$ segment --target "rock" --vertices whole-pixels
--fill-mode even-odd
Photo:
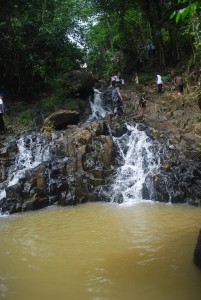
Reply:
[[[79,121],[79,112],[75,111],[64,110],[60,110],[52,114],[44,120],[44,123],[43,128],[44,128],[50,124],[54,124],[53,125],[56,130],[66,129],[67,126],[77,124]]]
[[[74,125],[68,126],[67,130],[60,132],[52,130],[51,135],[39,134],[43,139],[43,145],[48,148],[51,143],[50,150],[51,156],[46,158],[47,160],[43,161],[36,167],[26,172],[22,178],[14,185],[6,187],[6,198],[1,199],[0,204],[3,213],[14,213],[23,211],[39,209],[52,204],[67,205],[73,205],[93,200],[93,192],[95,188],[104,183],[105,175],[109,176],[113,170],[111,167],[112,159],[112,152],[113,144],[112,137],[108,134],[108,130],[104,120],[84,124],[80,127]],[[8,174],[8,168],[14,160],[10,160],[10,150],[14,151],[14,147],[2,144],[2,155],[0,167],[2,174],[3,181]],[[24,142],[28,149],[33,146],[33,141],[31,137],[37,142],[37,137],[35,131],[30,135],[24,135]],[[53,144],[51,137],[54,136]],[[33,147],[34,155],[36,150]],[[3,188],[3,182],[0,186]],[[16,152],[18,151],[16,146]]]
[[[194,129],[195,134],[201,138],[201,124],[195,124]]]
[[[93,88],[95,84],[95,81],[91,74],[77,70],[75,70],[70,72],[69,72],[64,75],[64,82],[63,87],[66,92],[66,94],[71,94],[87,99],[93,92]]]
[[[42,190],[38,191],[40,190],[36,191],[32,198],[29,199],[24,202],[22,206],[22,211],[37,210],[48,206],[49,202],[49,201],[45,192],[45,191]]]
[[[197,240],[197,241],[194,252],[193,256],[193,260],[196,266],[200,268],[201,270],[201,230],[200,230]]]
[[[184,111],[182,110],[177,110],[173,112],[173,117],[175,118],[179,118],[183,116],[184,115]]]
[[[6,188],[7,198],[1,199],[0,203],[3,212],[13,213],[28,210],[38,209],[51,204],[68,205],[73,205],[90,201],[108,201],[107,192],[113,179],[112,175],[118,163],[114,160],[117,154],[111,135],[117,137],[123,135],[127,130],[125,122],[132,125],[138,123],[139,130],[145,131],[150,139],[155,142],[159,141],[164,146],[161,152],[161,168],[157,175],[147,176],[143,188],[143,198],[166,202],[181,203],[185,202],[195,204],[195,199],[201,199],[201,171],[200,162],[196,163],[195,159],[196,153],[193,149],[195,142],[194,135],[199,136],[201,130],[198,125],[193,132],[193,106],[189,109],[188,104],[183,105],[183,99],[175,99],[173,104],[169,100],[159,103],[158,112],[154,102],[150,102],[148,114],[140,117],[136,115],[135,109],[137,108],[136,93],[130,98],[128,92],[124,95],[130,112],[121,118],[113,119],[110,114],[106,115],[104,120],[84,123],[78,123],[83,112],[61,110],[51,115],[45,120],[44,124],[47,128],[51,122],[57,130],[45,131],[42,135],[47,145],[51,144],[51,158],[25,174],[25,178],[21,178],[18,184]],[[2,182],[0,187],[4,188],[4,183],[7,179],[9,166],[11,166],[18,151],[15,140],[8,144],[2,138],[0,149],[0,171]],[[75,94],[90,93],[93,84],[87,74],[78,72],[71,73],[66,78],[65,89]],[[105,97],[106,105],[111,103],[111,90],[105,90]],[[123,199],[120,193],[115,201],[121,203]],[[26,138],[26,144],[30,144],[30,139]],[[98,192],[104,189],[105,195]],[[82,101],[86,104],[86,98]],[[62,132],[57,131],[62,128]]]

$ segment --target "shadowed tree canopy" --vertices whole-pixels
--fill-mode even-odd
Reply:
[[[81,62],[87,62],[89,72],[95,72],[100,77],[109,77],[115,69],[129,74],[138,69],[147,69],[157,67],[162,70],[169,66],[173,66],[184,61],[199,62],[201,57],[200,24],[200,0],[117,0],[67,0],[14,0],[10,1],[1,0],[1,18],[0,22],[1,38],[0,56],[1,78],[0,88],[7,91],[14,98],[24,97],[28,100],[38,99],[41,93],[61,90],[64,85],[64,74],[73,70],[78,70]]]
[[[13,1],[1,0],[1,18],[0,22],[1,36],[0,58],[1,74],[1,88],[8,90],[14,95],[24,95],[29,97],[38,96],[39,92],[46,86],[51,86],[59,74],[78,67],[77,61],[82,58],[82,51],[70,40],[69,35],[74,36],[78,34],[79,28],[78,24],[79,20],[78,12],[76,7],[78,1],[52,0],[45,1],[37,0],[11,0]]]
[[[96,62],[101,60],[102,74],[111,73],[111,70],[116,70],[120,69],[125,71],[129,70],[132,71],[137,68],[142,66],[146,67],[157,65],[161,69],[171,66],[186,60],[193,56],[195,61],[196,57],[200,55],[199,42],[197,38],[200,26],[200,8],[199,1],[192,1],[176,0],[172,1],[160,0],[130,0],[126,1],[120,0],[115,1],[97,0],[89,0],[97,14],[97,22],[88,34],[90,61],[95,57],[96,53],[98,53]],[[169,17],[178,10],[181,14],[190,4],[196,3],[196,9],[192,12],[191,17],[177,24],[174,19]],[[149,45],[154,45],[154,56],[149,55]],[[92,40],[95,35],[97,36],[96,40],[93,45]],[[110,67],[104,68],[104,64],[107,65],[110,60]]]

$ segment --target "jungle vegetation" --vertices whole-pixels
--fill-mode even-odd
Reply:
[[[88,66],[88,72],[94,72],[98,78],[109,78],[114,70],[120,70],[126,74],[131,74],[137,69],[143,69],[148,70],[156,66],[161,70],[179,65],[190,70],[200,65],[201,57],[201,0],[86,0],[1,0],[0,39],[0,59],[1,75],[0,88],[8,94],[13,100],[26,99],[27,102],[39,100],[42,93],[56,93],[61,90],[65,75],[69,71],[79,69],[81,63],[86,62]],[[149,51],[150,44],[155,46],[153,53]]]

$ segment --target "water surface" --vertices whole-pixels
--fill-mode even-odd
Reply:
[[[49,208],[35,212],[26,213],[0,218],[0,298],[8,300],[53,300],[57,299],[62,300],[149,300],[200,300],[201,290],[201,271],[192,263],[193,253],[199,230],[201,226],[201,209],[185,205],[174,205],[143,202],[130,206],[125,206],[107,203],[93,203],[72,207],[61,208],[57,207]]]

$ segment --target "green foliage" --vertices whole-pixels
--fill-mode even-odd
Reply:
[[[78,104],[76,99],[74,98],[69,98],[63,95],[53,95],[42,99],[41,104],[41,110],[47,115],[60,109],[74,110],[78,109]]]
[[[68,99],[68,98],[64,100],[63,105],[66,109],[71,110],[77,110],[78,108],[78,104],[76,100],[77,99]]]
[[[198,199],[195,199],[194,203],[195,201],[195,204],[201,205],[201,199],[200,198],[196,198]]]
[[[172,20],[174,17],[177,24],[180,20],[184,21],[184,19],[191,17],[195,14],[196,10],[199,10],[201,6],[201,0],[191,0],[190,3],[186,0],[178,0],[178,4],[182,4],[181,3],[185,5],[187,4],[187,6],[178,10],[173,12],[170,17]]]
[[[88,65],[88,70],[94,72],[100,77],[110,78],[112,73],[119,70],[129,74],[137,68],[146,67],[150,64],[164,67],[169,58],[172,65],[182,59],[186,55],[190,56],[193,51],[195,61],[201,61],[200,9],[201,0],[180,0],[176,1],[134,0],[85,0],[50,0],[46,1],[36,0],[1,0],[1,9],[0,32],[1,30],[0,65],[2,76],[2,87],[13,96],[23,96],[29,101],[34,100],[43,92],[53,95],[48,99],[44,100],[43,105],[46,111],[53,110],[55,106],[62,106],[66,95],[62,89],[65,74],[72,70],[78,69],[81,61],[86,61]],[[145,49],[150,42],[156,46],[156,54],[151,58]],[[73,94],[77,87],[72,87],[68,92]],[[67,84],[64,91],[67,92]],[[75,104],[67,104],[71,107]],[[168,20],[170,15],[172,20]],[[77,45],[82,45],[82,48]]]
[[[32,121],[33,117],[33,113],[30,111],[23,111],[25,112],[21,112],[18,114],[17,121],[20,126],[31,128],[33,124]]]
[[[47,113],[55,111],[54,110],[54,108],[57,103],[57,98],[52,96],[51,96],[49,97],[48,97],[42,100],[41,103],[41,107],[43,111]]]
[[[180,23],[178,22],[184,22],[182,23],[186,25],[185,33],[186,31],[193,39],[193,44],[195,48],[194,58],[194,62],[195,61],[201,62],[201,33],[200,35],[201,29],[201,19],[200,15],[201,11],[201,0],[189,0],[191,1],[183,0],[178,0],[178,4],[182,5],[183,6],[180,10],[175,11],[171,14],[170,19],[175,19],[176,24]]]
[[[91,1],[95,3],[94,9],[98,9],[99,14],[96,18],[96,22],[90,25],[86,33],[86,41],[88,48],[87,56],[86,57],[89,68],[99,74],[99,77],[105,77],[109,79],[113,72],[120,71],[130,68],[130,61],[132,57],[135,62],[135,60],[142,50],[144,41],[150,41],[150,34],[148,24],[145,18],[144,20],[142,14],[138,5],[133,5],[129,2],[120,1],[116,1],[114,6],[111,2],[99,1]]]
[[[138,78],[139,78],[139,82],[143,84],[145,84],[149,81],[153,80],[154,77],[155,79],[154,73],[152,77],[152,74],[148,73],[139,73]]]
[[[1,19],[0,24],[1,36],[0,61],[0,66],[2,71],[4,88],[11,90],[13,94],[22,94],[29,99],[33,98],[37,92],[45,89],[48,82],[56,74],[61,74],[78,67],[78,62],[82,57],[82,50],[69,38],[79,36],[79,19],[80,9],[83,5],[81,0],[50,0],[46,1],[36,0],[30,0],[26,1],[16,0],[10,1],[2,0],[1,5]]]

